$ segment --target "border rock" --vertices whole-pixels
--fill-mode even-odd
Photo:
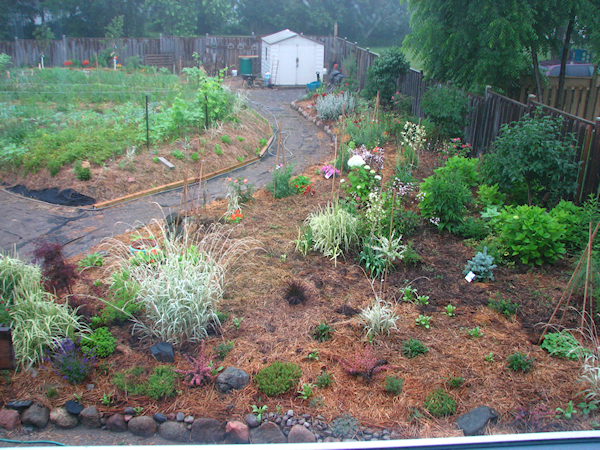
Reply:
[[[129,431],[133,434],[137,436],[146,437],[150,437],[154,435],[157,431],[157,425],[154,419],[148,416],[139,416],[131,419],[128,424]]]
[[[37,404],[32,404],[23,414],[21,418],[22,425],[28,425],[33,426],[39,429],[45,428],[49,421],[49,414],[50,412],[48,408]]]
[[[158,434],[163,438],[170,441],[181,442],[190,442],[191,432],[187,428],[185,424],[181,422],[168,421],[159,425],[158,430]]]
[[[194,421],[191,427],[191,440],[195,442],[206,443],[210,444],[223,442],[225,439],[226,429],[226,424],[211,418],[199,418]]]
[[[271,422],[266,422],[257,428],[251,430],[250,435],[250,440],[252,444],[284,443],[287,443],[287,439],[280,429],[275,423]]]

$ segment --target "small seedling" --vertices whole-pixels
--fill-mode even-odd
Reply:
[[[570,420],[577,412],[573,405],[573,401],[571,400],[568,404],[567,408],[563,409],[559,407],[554,410],[558,413],[555,417],[555,418],[559,419],[564,417],[565,419]]]
[[[315,385],[320,388],[326,388],[330,386],[333,382],[333,377],[331,373],[324,371],[318,376],[317,377],[315,381]]]
[[[417,356],[421,355],[427,352],[428,348],[419,340],[411,338],[403,344],[402,351],[403,355],[409,358],[413,358]]]
[[[514,353],[507,358],[508,366],[511,370],[516,371],[528,372],[532,368],[534,360],[526,354],[518,352]]]
[[[267,404],[262,406],[263,407],[259,407],[256,405],[251,405],[252,411],[256,416],[259,423],[260,422],[262,421],[262,415],[267,412],[268,408]]]
[[[479,326],[476,327],[471,329],[468,329],[467,331],[468,335],[473,339],[475,339],[482,336],[483,334],[481,331]]]
[[[432,318],[433,317],[429,316],[419,315],[415,322],[417,326],[420,326],[426,329],[430,329],[430,322]]]
[[[280,256],[280,261],[281,263],[285,263],[287,260],[287,254],[283,254],[281,255]]]
[[[237,135],[237,139],[239,142],[243,142],[245,139],[244,137],[238,136]]]
[[[159,162],[159,158],[157,157],[153,157],[153,162],[158,164]]]
[[[387,376],[386,378],[385,391],[395,396],[399,395],[403,388],[403,382],[404,382],[403,378],[399,377]]]
[[[417,295],[415,303],[419,305],[424,306],[429,304],[429,296],[421,295]]]
[[[144,409],[144,407],[142,406],[136,406],[135,408],[134,406],[134,410],[137,416],[141,415]]]
[[[239,318],[234,318],[233,317],[232,322],[236,330],[239,330],[241,323],[243,320],[243,318],[241,317]]]
[[[491,351],[489,354],[484,357],[486,358],[484,358],[486,362],[494,362],[494,355]]]
[[[227,144],[231,143],[231,139],[228,135],[224,135],[221,137],[221,141],[225,144]]]
[[[226,341],[228,342],[223,342],[214,348],[216,356],[221,360],[224,360],[229,352],[234,348],[234,344],[233,341]]]
[[[56,388],[52,387],[48,387],[46,390],[46,395],[48,399],[54,398],[58,396],[58,391]]]
[[[316,326],[313,335],[313,339],[318,340],[316,341],[323,342],[329,340],[334,329],[326,323],[322,322]]]
[[[238,160],[238,162],[242,163],[244,161],[245,157],[243,154],[242,156],[239,156],[235,158]]]
[[[113,402],[112,395],[113,394],[108,393],[104,393],[101,402],[104,406],[111,406],[112,402]]]
[[[299,397],[306,400],[310,398],[312,394],[312,388],[314,387],[313,385],[308,383],[304,383],[301,390],[297,391]]]
[[[93,267],[101,267],[104,263],[104,257],[100,253],[96,252],[95,253],[87,255],[78,262],[78,268],[83,269]]]
[[[312,361],[318,361],[319,359],[319,354],[318,350],[315,349],[315,350],[308,354],[307,359],[311,360]]]
[[[224,366],[214,367],[213,366],[214,364],[212,360],[207,367],[211,368],[211,373],[212,377],[216,377],[223,369],[224,371]]]
[[[180,160],[184,159],[184,154],[179,150],[175,150],[171,152],[172,156],[177,159]]]
[[[461,387],[464,383],[464,378],[462,377],[456,377],[452,375],[449,375],[448,378],[444,378],[446,381],[449,387],[453,388],[457,388]]]
[[[445,314],[450,317],[454,317],[455,315],[455,310],[458,309],[454,306],[450,304],[448,304],[445,308],[444,314]]]
[[[416,296],[417,292],[417,290],[412,288],[411,286],[406,286],[406,287],[400,290],[400,294],[403,301],[408,302],[413,302]]]
[[[76,401],[80,403],[82,400],[82,395],[80,394],[74,393],[73,396],[75,400]]]
[[[199,161],[200,158],[198,153],[197,152],[193,152],[190,156],[192,160],[193,161],[195,162]]]
[[[214,150],[217,155],[221,155],[223,154],[223,150],[221,148],[217,143],[215,146],[215,150]]]
[[[583,416],[586,417],[593,411],[598,409],[598,407],[595,403],[590,403],[582,402],[577,405],[580,409]]]
[[[259,140],[259,145],[262,147],[266,146],[267,142],[268,142],[267,139],[262,138],[262,139]]]

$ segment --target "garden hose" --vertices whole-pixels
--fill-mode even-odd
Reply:
[[[61,443],[53,441],[25,441],[15,440],[0,438],[0,442],[4,442],[14,444],[48,444],[60,446],[66,446],[66,444]]]

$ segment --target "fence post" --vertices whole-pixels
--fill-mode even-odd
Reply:
[[[62,35],[63,51],[63,62],[68,60],[67,51],[66,36],[64,35]]]
[[[15,44],[13,50],[13,63],[14,67],[18,67],[22,65],[18,63],[18,49],[17,51],[18,43],[18,37],[15,36]]]
[[[527,104],[527,112],[530,113],[532,112],[533,106],[532,102],[536,100],[536,95],[532,94],[530,94],[528,95]]]

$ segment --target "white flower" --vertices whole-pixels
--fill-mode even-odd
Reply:
[[[381,181],[381,176],[379,175],[375,175],[375,177],[374,178],[379,181],[380,179]]]
[[[344,183],[345,181],[345,179],[341,179],[340,182],[340,183]]]
[[[357,190],[360,190],[361,188],[360,184],[359,186],[358,184],[356,187]]]
[[[353,155],[348,161],[348,166],[353,168],[354,167],[360,167],[364,165],[365,163],[364,159],[359,155]]]
[[[364,169],[366,170],[370,170],[371,169],[369,165],[364,165]]]

